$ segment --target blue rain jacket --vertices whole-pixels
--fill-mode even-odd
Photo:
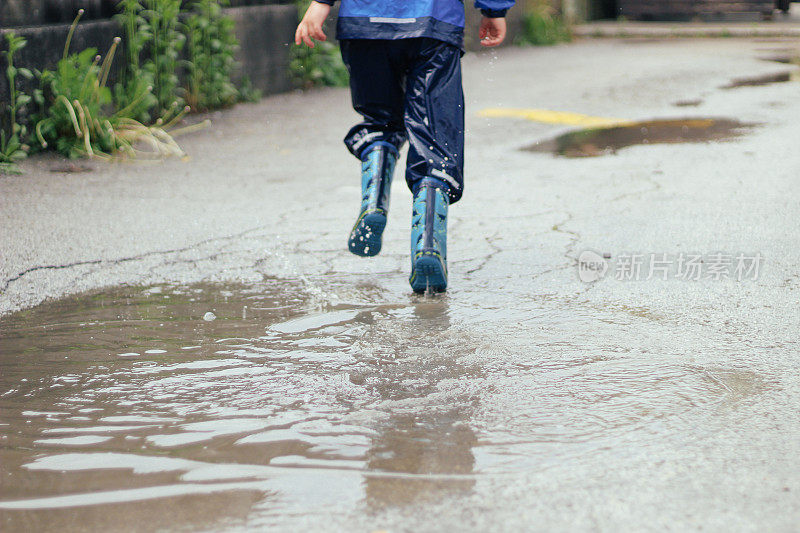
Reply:
[[[387,39],[391,40],[420,37],[427,37],[439,40],[461,47],[463,43],[463,31],[465,24],[464,0],[341,0],[337,29],[337,39]],[[494,17],[503,17],[508,9],[515,4],[515,0],[474,0],[475,7],[480,9],[485,16]],[[315,0],[332,6],[336,0]]]

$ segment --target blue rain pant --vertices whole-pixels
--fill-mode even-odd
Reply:
[[[342,57],[350,73],[350,84],[353,107],[364,119],[349,131],[344,141],[351,153],[360,159],[363,151],[375,142],[388,142],[399,150],[405,141],[409,141],[406,175],[406,182],[413,193],[423,178],[432,178],[439,181],[447,188],[451,203],[458,201],[463,193],[464,103],[460,60],[462,53],[460,47],[428,37],[390,40],[368,39],[345,39],[341,41]]]

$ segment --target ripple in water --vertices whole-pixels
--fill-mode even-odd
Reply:
[[[378,286],[341,281],[312,287],[298,281],[270,280],[251,286],[203,285],[121,289],[67,298],[0,320],[2,343],[0,474],[4,485],[0,511],[6,524],[12,529],[49,529],[78,524],[94,527],[143,521],[156,528],[182,523],[205,527],[239,523],[274,525],[293,515],[402,504],[472,491],[481,476],[515,476],[622,445],[646,452],[648,444],[681,429],[694,415],[754,393],[764,386],[757,375],[733,369],[707,368],[672,354],[646,354],[618,340],[627,326],[614,315],[597,328],[597,310],[565,309],[562,301],[484,308],[480,304],[447,296],[432,299],[390,293]],[[181,497],[179,512],[169,502]],[[651,319],[630,314],[630,321]]]

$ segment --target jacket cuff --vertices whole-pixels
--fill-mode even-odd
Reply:
[[[481,13],[486,17],[491,18],[505,18],[508,9],[495,10],[485,9],[480,9]]]
[[[335,1],[336,0],[314,0],[314,1],[332,6],[334,5]]]

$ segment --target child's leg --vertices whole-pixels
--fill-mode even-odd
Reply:
[[[353,109],[363,116],[363,120],[349,131],[344,141],[351,153],[360,159],[365,149],[375,142],[386,142],[399,150],[406,139],[404,124],[404,97],[405,59],[392,44],[392,41],[374,40],[342,40],[341,45],[342,56],[350,74],[350,84]]]
[[[406,82],[406,97],[404,115],[405,128],[409,142],[408,163],[406,177],[409,188],[414,192],[423,179],[432,178],[441,182],[448,191],[450,203],[458,201],[463,193],[464,105],[460,59],[461,51],[458,47],[432,39],[418,39],[418,48],[410,66]]]
[[[405,139],[403,124],[403,62],[396,49],[386,41],[347,40],[342,42],[342,55],[350,73],[351,92],[354,109],[363,116],[363,121],[351,129],[344,141],[351,152],[362,161],[362,198],[359,214],[348,239],[348,249],[358,256],[374,256],[380,252],[382,245],[382,234],[387,221],[392,177],[399,150]]]
[[[461,51],[457,47],[431,39],[419,39],[406,81],[405,127],[410,144],[406,180],[414,195],[411,235],[411,274],[409,280],[414,292],[445,291],[448,283],[447,260],[447,217],[449,204],[459,200],[463,192],[464,105],[460,63]]]

